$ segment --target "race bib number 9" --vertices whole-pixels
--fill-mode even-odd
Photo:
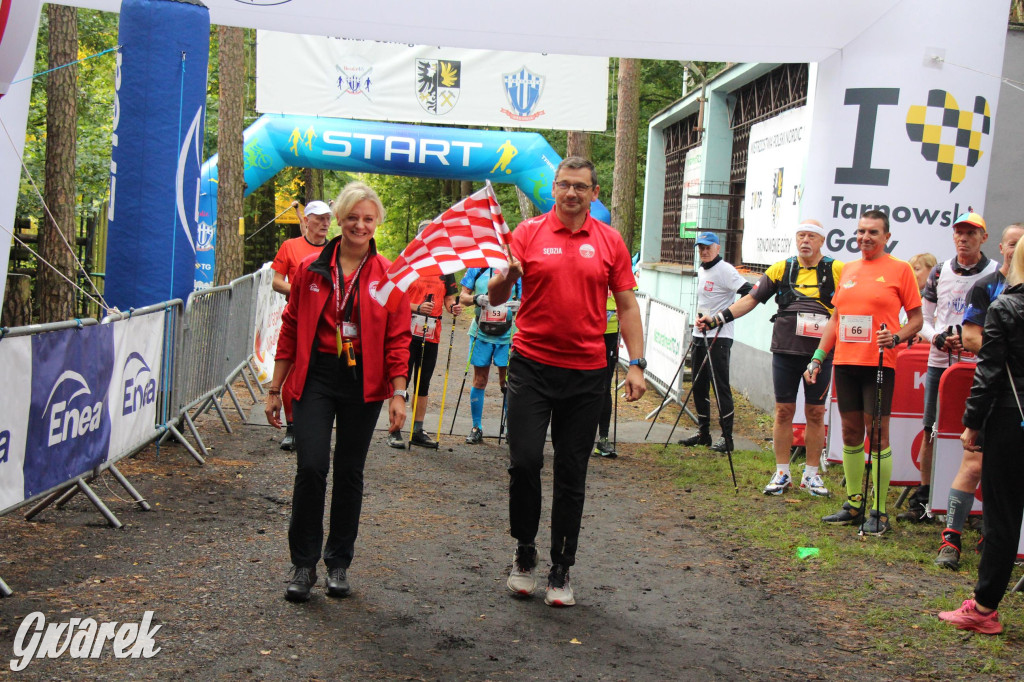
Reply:
[[[827,315],[802,312],[797,314],[796,327],[796,335],[805,337],[822,338],[824,328],[829,318]]]
[[[860,343],[868,343],[871,341],[872,329],[872,316],[868,315],[857,316],[851,315],[841,315],[840,320],[839,339],[841,342]]]

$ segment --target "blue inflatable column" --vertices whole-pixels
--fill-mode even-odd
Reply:
[[[105,299],[122,310],[174,298],[185,298],[193,289],[197,249],[201,248],[197,227],[199,175],[202,160],[210,25],[208,8],[198,0],[122,0],[115,84],[115,106],[112,145]]]

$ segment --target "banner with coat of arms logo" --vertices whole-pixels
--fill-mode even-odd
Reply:
[[[299,35],[260,30],[257,35],[258,45],[256,107],[260,112],[390,121],[573,130],[604,131],[607,126],[608,58],[604,58],[447,48]]]

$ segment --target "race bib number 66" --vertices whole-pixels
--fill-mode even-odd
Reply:
[[[851,315],[841,315],[840,320],[839,339],[841,342],[864,343],[869,343],[871,339],[872,321],[872,316],[868,315],[857,316]]]

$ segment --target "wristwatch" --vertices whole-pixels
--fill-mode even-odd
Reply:
[[[397,389],[392,393],[392,398],[397,397],[401,397],[404,401],[408,402],[409,396],[408,391],[403,389]]]
[[[647,362],[645,358],[642,357],[631,360],[629,363],[630,367],[634,366],[638,366],[642,371],[646,370],[647,366]]]

